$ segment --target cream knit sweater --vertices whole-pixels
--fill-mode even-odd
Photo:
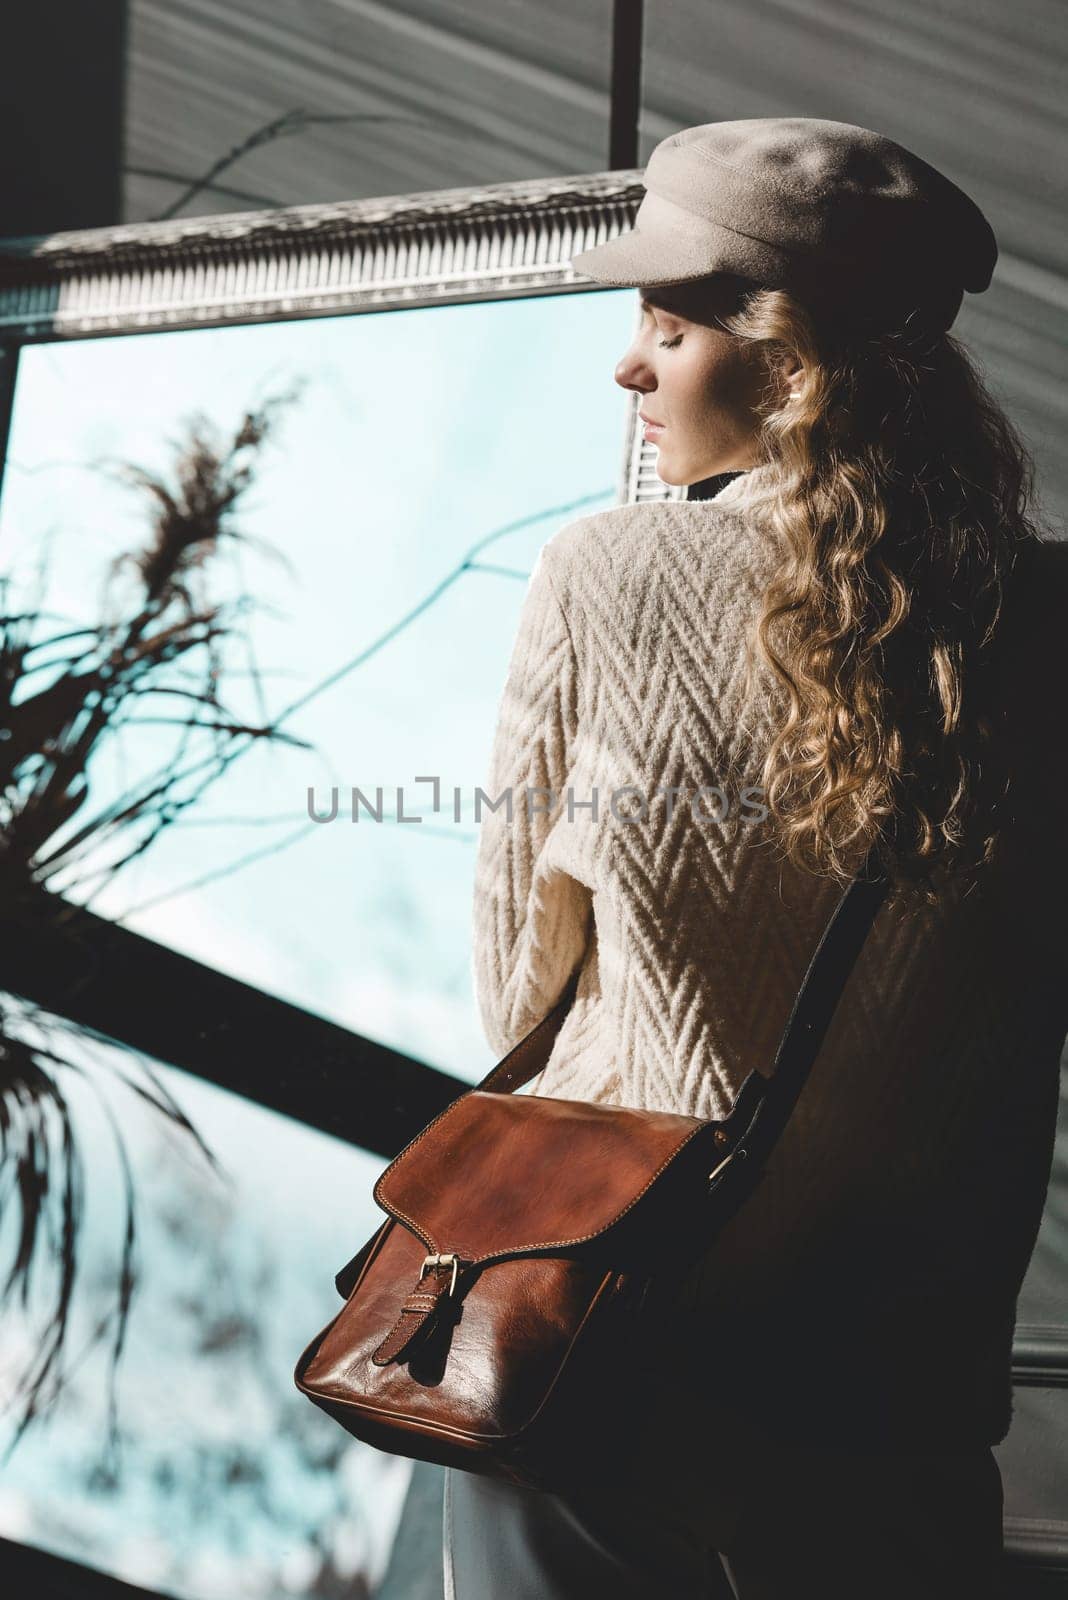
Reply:
[[[743,703],[745,645],[766,583],[782,554],[767,515],[774,470],[765,466],[734,478],[712,501],[625,505],[568,523],[544,546],[530,581],[500,705],[485,793],[494,801],[510,790],[513,808],[482,809],[473,911],[473,975],[485,1033],[497,1057],[531,1031],[581,964],[579,989],[547,1065],[528,1092],[722,1118],[751,1065],[767,1072],[804,971],[841,890],[781,862],[759,820],[761,760],[784,700],[765,669]],[[1017,1295],[1039,1226],[1050,1166],[1061,1050],[1068,1026],[1064,917],[1064,713],[1035,713],[1037,684],[1064,682],[1065,548],[1046,544],[1035,556],[1039,582],[1020,586],[1019,615],[1027,617],[1004,673],[1023,765],[1004,861],[983,886],[909,922],[884,905],[866,942],[801,1100],[757,1192],[699,1259],[683,1301],[679,1354],[687,1374],[732,1372],[731,1390],[748,1413],[782,1436],[934,1438],[985,1443],[1003,1438],[1011,1416],[1010,1350]]]

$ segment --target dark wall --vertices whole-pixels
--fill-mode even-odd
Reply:
[[[41,5],[6,5],[0,27],[0,236],[25,235],[116,223],[121,215],[127,0],[45,0]]]

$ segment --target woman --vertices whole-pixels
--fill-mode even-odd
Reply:
[[[529,586],[500,709],[486,793],[514,800],[482,820],[474,909],[474,972],[485,1031],[498,1056],[533,1028],[580,968],[576,997],[532,1092],[722,1118],[752,1064],[768,1070],[806,966],[837,900],[878,834],[893,827],[893,888],[876,919],[797,1108],[755,1193],[698,1260],[679,1298],[671,1341],[636,1422],[632,1453],[580,1493],[553,1496],[449,1469],[445,1487],[445,1588],[456,1599],[581,1596],[972,1596],[1000,1594],[1002,1486],[992,1448],[1009,1430],[1014,1303],[1037,1235],[1050,1170],[1061,1047],[1068,1029],[1063,856],[1064,729],[1035,686],[1064,680],[1057,625],[1068,591],[1062,548],[1042,537],[1029,515],[1031,458],[949,329],[964,294],[988,286],[997,252],[989,224],[966,195],[897,143],[846,124],[797,118],[709,124],[674,135],[652,152],[635,230],[575,258],[577,268],[606,283],[640,288],[641,322],[615,379],[637,393],[665,482],[690,485],[736,473],[710,500],[623,506],[568,524],[544,547]]]

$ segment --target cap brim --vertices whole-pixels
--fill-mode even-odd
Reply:
[[[600,282],[614,286],[650,287],[697,280],[718,271],[732,270],[726,265],[724,249],[711,239],[698,241],[647,234],[636,228],[572,257],[571,267]]]

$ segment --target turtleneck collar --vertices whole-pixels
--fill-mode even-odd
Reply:
[[[761,500],[776,492],[780,479],[779,466],[774,463],[766,463],[743,471],[729,481],[724,487],[711,497],[709,503],[721,503],[733,505],[748,504]]]

